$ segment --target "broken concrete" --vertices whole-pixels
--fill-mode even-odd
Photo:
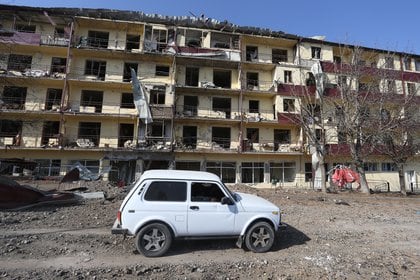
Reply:
[[[81,198],[79,195],[72,193],[58,192],[54,190],[50,191],[42,191],[27,185],[22,185],[11,179],[6,177],[0,176],[0,210],[14,210],[12,211],[21,210],[42,205],[56,205],[73,204],[79,202]]]

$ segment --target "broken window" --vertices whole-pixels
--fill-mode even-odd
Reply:
[[[341,87],[345,87],[347,84],[347,76],[338,76],[338,79],[337,84]]]
[[[87,139],[91,141],[95,146],[99,145],[101,129],[101,123],[99,122],[81,122],[79,123],[78,134],[78,139]]]
[[[236,48],[238,47],[236,45],[240,37],[236,36],[231,36],[226,34],[220,33],[216,33],[212,32],[211,36],[211,40],[210,44],[212,48],[218,48],[229,49]]]
[[[309,72],[307,72],[306,85],[309,86],[315,86],[316,84],[315,75],[314,77],[313,73]]]
[[[283,111],[288,112],[295,112],[295,99],[289,99],[285,98],[284,100],[283,98]]]
[[[341,64],[342,60],[340,56],[333,56],[333,62],[336,64]]]
[[[36,25],[22,24],[16,24],[15,26],[15,30],[19,32],[30,33],[35,33],[36,31]]]
[[[121,123],[119,125],[119,132],[118,143],[118,147],[123,147],[127,146],[124,144],[128,142],[126,141],[133,141],[134,131],[134,126],[133,124]]]
[[[65,36],[65,31],[64,27],[55,27],[54,32],[54,37],[59,38],[64,38]]]
[[[197,67],[186,67],[185,85],[188,86],[192,86],[196,87],[198,86],[199,78],[199,68]]]
[[[124,63],[123,76],[123,82],[130,82],[132,77],[131,76],[131,69],[135,69],[133,70],[137,73],[138,68],[138,64],[136,63]]]
[[[288,54],[287,50],[281,49],[272,49],[272,63],[276,64],[280,62],[288,62]]]
[[[256,72],[248,72],[246,73],[246,77],[247,89],[250,90],[258,90],[259,88],[259,74]]]
[[[24,109],[24,105],[26,100],[27,91],[27,87],[4,86],[3,92],[1,100],[3,101],[3,105],[2,106],[8,108],[6,109],[22,110]]]
[[[262,162],[243,162],[242,165],[241,169],[242,177],[242,183],[260,183],[264,182],[264,163]]]
[[[309,163],[305,163],[305,182],[311,182],[313,177],[312,164],[310,161]]]
[[[100,161],[98,160],[73,160],[69,161],[69,168],[77,163],[81,163],[80,164],[85,167],[90,171],[95,174],[99,173],[100,165]]]
[[[11,120],[1,119],[0,122],[0,137],[16,137],[19,133],[19,136],[22,130],[22,121]]]
[[[415,62],[415,71],[420,71],[420,59],[416,59]]]
[[[89,32],[88,30],[88,36],[87,45],[91,47],[98,48],[108,48],[109,34],[109,32],[95,31],[90,30]]]
[[[231,99],[229,98],[225,98],[213,97],[212,102],[212,110],[215,111],[220,111],[225,113],[225,118],[230,119],[231,117]]]
[[[259,100],[249,100],[249,113],[258,113],[260,112],[259,107]]]
[[[126,50],[128,51],[132,51],[130,50],[134,49],[138,50],[140,47],[140,35],[131,34],[127,34],[126,41]]]
[[[414,95],[416,94],[416,85],[413,83],[407,83],[407,89],[409,94]]]
[[[229,149],[230,147],[230,142],[231,128],[227,127],[212,127],[212,142],[213,142],[223,148]]]
[[[51,66],[51,73],[65,73],[66,67],[66,58],[57,57],[53,57],[52,59]]]
[[[188,95],[184,96],[184,101],[183,114],[187,116],[197,116],[198,101],[198,97],[196,96],[186,96]]]
[[[246,61],[254,61],[258,59],[258,47],[254,46],[246,46]]]
[[[121,108],[125,108],[130,109],[135,108],[135,106],[133,97],[133,93],[129,92],[127,93],[122,93],[121,98]]]
[[[193,30],[187,29],[185,33],[185,46],[194,47],[201,47],[202,31],[198,30]]]
[[[220,177],[223,182],[226,183],[235,183],[236,179],[236,163],[234,162],[214,162],[208,161],[210,162],[206,162],[206,171],[215,174]]]
[[[292,71],[286,70],[284,72],[284,83],[292,83]]]
[[[62,94],[62,89],[50,88],[49,89],[48,87],[46,96],[45,109],[48,110],[57,109],[59,108],[61,104]],[[53,107],[54,105],[54,109]]]
[[[27,55],[11,54],[9,56],[7,70],[9,71],[13,70],[22,72],[28,69],[31,69],[32,60],[32,56]]]
[[[274,129],[274,149],[276,152],[279,148],[279,145],[284,144],[290,144],[291,142],[291,132],[290,130],[282,129]]]
[[[213,83],[216,85],[214,86],[225,88],[231,88],[231,71],[229,70],[214,70],[213,73]]]
[[[96,77],[96,79],[103,80],[105,80],[106,66],[106,61],[100,61],[90,60],[86,60],[84,75],[91,75]]]
[[[314,59],[321,59],[321,48],[319,47],[311,47],[311,57]]]
[[[169,37],[168,34],[168,30],[164,29],[160,29],[154,28],[151,26],[146,26],[145,29],[145,34],[144,49],[147,51],[156,51],[160,52],[166,48],[168,40],[168,36],[169,38],[170,36],[173,41],[174,35],[174,31],[173,29],[169,30]]]
[[[385,57],[385,68],[392,69],[394,69],[394,58],[392,57]]]
[[[404,57],[404,66],[405,70],[411,71],[412,70],[411,65],[411,61],[413,60],[409,57]]]
[[[154,121],[150,127],[150,136],[156,138],[163,138],[165,135],[165,129],[164,122],[158,121]]]
[[[393,93],[394,91],[395,93],[396,88],[396,84],[395,80],[387,80],[386,83],[387,89],[386,87],[387,92]]]
[[[58,121],[45,121],[43,125],[42,136],[41,141],[41,145],[57,145],[59,144],[58,139],[59,141],[59,134],[60,122]]]
[[[175,161],[175,166],[176,170],[183,170],[200,171],[201,169],[201,164],[200,162],[186,161],[177,161],[176,163]]]
[[[60,159],[35,159],[32,161],[37,162],[37,166],[35,170],[35,174],[42,177],[45,176],[58,176],[60,175],[61,161]]]
[[[190,148],[195,149],[197,144],[197,127],[195,126],[183,126],[183,131],[182,144],[188,148]]]
[[[367,162],[365,163],[364,163],[363,167],[365,171],[378,171],[378,163],[376,162]]]
[[[170,68],[169,66],[160,65],[156,65],[155,71],[155,75],[158,76],[169,76]]]
[[[81,106],[90,107],[95,107],[95,113],[99,113],[102,112],[103,95],[102,91],[82,90],[81,98],[81,102],[80,104]]]
[[[150,91],[150,104],[165,104],[166,89],[165,86],[153,86],[153,87]]]
[[[246,133],[249,145],[250,144],[255,143],[259,143],[259,129],[257,128],[247,128]]]
[[[294,162],[271,162],[270,165],[270,181],[273,182],[273,181],[280,182],[293,182],[295,181],[296,173],[296,163]],[[308,168],[309,170],[309,165]]]

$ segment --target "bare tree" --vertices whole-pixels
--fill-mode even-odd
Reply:
[[[387,151],[390,156],[399,154],[395,159],[400,168],[413,153],[415,149],[412,145],[408,132],[409,128],[412,124],[412,118],[406,114],[413,111],[410,107],[413,96],[404,94],[404,84],[401,80],[399,71],[383,68],[393,68],[395,53],[382,54],[381,60],[386,65],[380,65],[378,52],[370,52],[358,47],[343,47],[341,56],[344,60],[334,64],[333,78],[337,83],[337,93],[327,99],[329,105],[336,108],[337,131],[340,137],[339,143],[348,146],[353,163],[360,176],[361,191],[369,194],[369,188],[365,172],[364,165],[372,154]],[[401,147],[407,149],[402,153],[398,154]]]
[[[377,149],[381,154],[385,154],[393,163],[394,168],[398,171],[400,190],[406,196],[406,187],[404,175],[404,167],[408,161],[420,152],[420,141],[418,141],[420,124],[420,111],[418,107],[420,104],[420,97],[416,96],[416,91],[409,90],[411,91],[398,99],[398,105],[388,104],[387,108],[383,108],[381,112],[381,117],[378,123],[380,132],[377,137],[379,138],[377,141],[383,145],[377,145]]]

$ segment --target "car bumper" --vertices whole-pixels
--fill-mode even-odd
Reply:
[[[128,230],[121,227],[121,226],[118,221],[119,220],[115,220],[115,221],[111,230],[111,233],[114,234],[121,234],[126,235],[128,234]]]

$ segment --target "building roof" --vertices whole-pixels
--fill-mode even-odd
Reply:
[[[7,5],[0,5],[0,15],[4,18],[8,18],[12,19],[16,17],[20,20],[25,21],[25,19],[33,21],[39,20],[41,22],[50,22],[46,15],[56,18],[62,23],[68,23],[72,21],[74,17],[86,17],[110,20],[133,21],[140,22],[192,28],[198,28],[230,33],[244,34],[277,38],[292,39],[316,44],[345,47],[349,48],[362,47],[364,50],[385,53],[390,53],[420,57],[420,55],[411,53],[365,47],[348,44],[322,40],[309,37],[304,37],[279,31],[274,31],[267,28],[263,28],[247,26],[240,26],[226,21],[219,21],[211,18],[203,17],[181,16],[168,16],[157,14],[149,14],[139,11],[116,10],[110,9],[72,8],[59,7],[55,8],[21,6]],[[40,17],[34,18],[34,13],[38,13]]]

